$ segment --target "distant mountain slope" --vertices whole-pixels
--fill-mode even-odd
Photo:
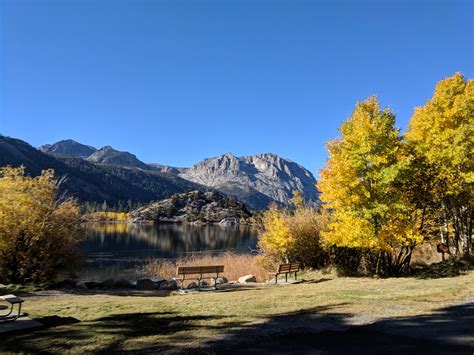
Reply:
[[[272,200],[286,205],[292,196],[295,189],[301,191],[307,200],[316,201],[318,197],[315,178],[309,171],[298,164],[273,154],[262,154],[244,157],[235,157],[230,153],[218,157],[207,159],[179,174],[183,178],[218,190],[236,197],[250,206],[263,208],[268,206]]]
[[[43,153],[21,140],[0,136],[0,166],[18,166],[23,165],[28,173],[34,176],[39,175],[43,169],[54,169],[58,177],[67,176],[66,180],[62,187],[63,192],[75,196],[84,201],[94,201],[101,202],[106,200],[112,203],[130,200],[138,202],[148,202],[166,198],[176,193],[205,188],[171,174],[144,171],[117,166],[107,166],[97,165],[82,159],[62,156],[55,157]]]
[[[109,146],[106,146],[101,148],[88,157],[87,158],[88,161],[98,164],[118,165],[122,166],[138,168],[146,170],[150,170],[152,168],[150,166],[141,161],[134,155],[128,152],[118,151]]]
[[[70,139],[66,140],[59,141],[53,144],[47,144],[37,148],[44,153],[55,155],[64,156],[69,156],[79,158],[86,158],[93,154],[97,149],[91,146],[86,145],[82,144]]]
[[[176,175],[186,171],[188,169],[186,168],[180,168],[169,166],[164,165],[156,163],[148,163],[148,165],[156,171],[174,174],[176,174]]]

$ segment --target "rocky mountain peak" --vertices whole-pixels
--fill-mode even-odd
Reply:
[[[221,191],[238,198],[254,208],[265,208],[262,204],[272,200],[286,205],[292,196],[295,189],[301,191],[307,200],[316,201],[318,197],[315,178],[308,170],[290,160],[282,158],[275,154],[268,153],[242,157],[236,157],[229,152],[221,156],[207,159],[178,174],[183,178]]]
[[[95,152],[86,159],[89,161],[97,164],[101,164],[118,165],[128,167],[141,168],[139,169],[149,170],[150,168],[148,165],[138,159],[135,155],[128,152],[116,150],[110,146],[104,146]]]
[[[66,156],[78,158],[87,158],[97,150],[91,146],[82,144],[70,139],[59,141],[53,144],[47,144],[37,148],[44,153],[52,155],[61,156]]]

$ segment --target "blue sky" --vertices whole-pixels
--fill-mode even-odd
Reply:
[[[105,145],[132,152],[144,161],[179,166],[188,166],[204,158],[231,152],[236,156],[272,152],[300,163],[315,173],[323,166],[326,155],[324,142],[338,135],[337,128],[350,114],[356,102],[376,93],[383,105],[391,107],[397,114],[399,127],[405,128],[414,107],[421,105],[431,96],[436,82],[459,71],[471,79],[474,73],[473,1],[395,1],[211,0],[193,1],[127,0],[0,0],[1,21],[0,64],[0,133],[23,139],[36,146],[69,138],[98,147]]]

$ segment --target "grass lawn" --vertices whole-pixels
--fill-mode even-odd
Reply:
[[[393,328],[395,335],[401,321],[414,332],[423,330],[429,320],[436,327],[436,323],[446,323],[442,316],[437,320],[438,314],[442,314],[455,325],[456,314],[449,314],[451,306],[474,301],[474,270],[460,276],[436,279],[398,278],[386,279],[356,278],[314,279],[307,274],[303,283],[283,286],[265,285],[253,286],[218,292],[205,292],[181,295],[157,296],[151,292],[135,293],[131,295],[117,294],[74,294],[55,291],[36,293],[26,297],[25,310],[33,318],[52,322],[47,316],[58,316],[57,323],[49,328],[28,333],[0,337],[0,352],[49,352],[53,353],[78,352],[88,353],[107,352],[149,352],[168,351],[185,352],[199,349],[204,352],[222,351],[232,349],[239,353],[239,344],[250,343],[243,349],[268,350],[260,347],[270,343],[275,337],[297,341],[302,350],[310,350],[311,340],[316,341],[318,332],[353,332],[357,325],[375,324]],[[358,341],[365,338],[349,333],[336,333],[347,335],[347,339]],[[321,344],[331,338],[330,333],[322,333],[327,335]],[[466,314],[465,309],[458,309],[462,314]],[[304,333],[306,340],[300,340]],[[280,350],[284,351],[286,342]],[[444,332],[446,336],[454,334]],[[434,348],[440,351],[444,348]]]

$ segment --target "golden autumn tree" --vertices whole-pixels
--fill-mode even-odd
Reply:
[[[78,207],[75,201],[70,199],[58,200],[58,182],[54,177],[53,170],[44,171],[41,176],[33,177],[25,176],[23,168],[15,168],[7,167],[0,169],[0,277],[6,282],[18,283],[33,282],[51,282],[60,268],[71,266],[79,260],[78,244],[81,236],[80,216]]]
[[[439,82],[436,87],[433,97],[422,107],[416,108],[410,122],[406,137],[408,143],[420,157],[422,157],[433,172],[433,190],[434,202],[438,204],[442,213],[440,226],[443,234],[444,243],[452,239],[457,254],[461,249],[465,254],[469,254],[472,247],[472,241],[474,206],[474,81],[465,79],[461,74],[457,73],[455,75]],[[451,239],[449,231],[454,231]]]
[[[330,243],[338,246],[378,250],[377,272],[383,271],[388,274],[398,274],[410,261],[413,248],[423,239],[420,229],[421,213],[402,192],[394,184],[411,164],[407,163],[402,152],[402,146],[399,131],[395,126],[395,115],[388,109],[381,109],[376,97],[372,96],[365,101],[358,103],[350,118],[340,126],[341,137],[328,142],[327,147],[329,154],[326,166],[322,170],[318,185],[325,208],[332,212],[327,232],[323,233],[323,237]]]
[[[262,226],[259,234],[258,245],[264,255],[277,262],[291,262],[298,261],[307,266],[314,267],[321,266],[326,260],[326,252],[321,237],[321,232],[325,229],[327,221],[327,217],[326,213],[322,213],[312,206],[305,203],[301,193],[295,192],[291,203],[294,204],[295,209],[280,208],[275,205],[263,214],[262,221]]]

